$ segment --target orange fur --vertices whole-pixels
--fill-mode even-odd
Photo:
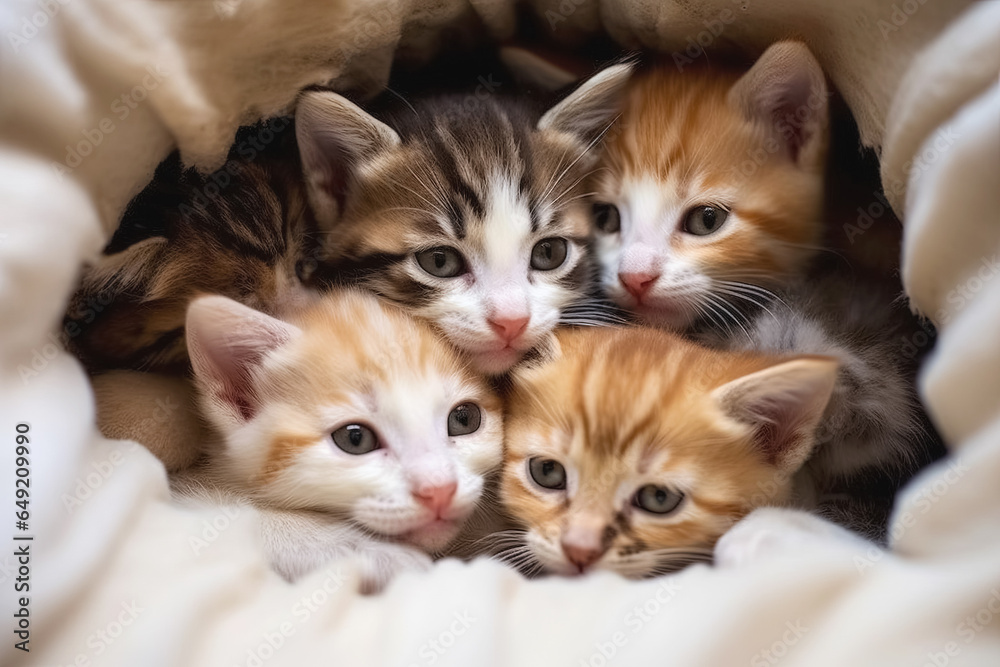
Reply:
[[[793,470],[774,464],[756,443],[754,430],[735,418],[711,393],[718,387],[789,360],[783,357],[717,351],[697,346],[671,334],[646,328],[569,330],[558,334],[561,350],[552,361],[518,372],[507,409],[505,462],[502,483],[502,499],[516,521],[529,528],[536,558],[550,569],[568,573],[574,571],[559,554],[560,542],[574,525],[597,526],[606,552],[601,565],[633,577],[660,571],[664,563],[679,564],[705,558],[720,535],[757,505],[788,503],[791,496]],[[645,513],[631,502],[637,489],[646,484],[661,484],[685,493],[678,511],[666,517]],[[567,491],[553,492],[532,484],[527,461],[534,457],[557,459],[570,473]],[[836,365],[825,358],[801,357],[827,378],[831,388]],[[674,557],[651,555],[657,549],[675,549]],[[651,557],[643,563],[637,559],[644,551]],[[810,435],[804,449],[813,447]]]
[[[261,467],[261,481],[267,483],[296,461],[297,453],[326,436],[325,425],[315,412],[318,405],[348,404],[357,396],[376,396],[395,387],[417,387],[426,382],[450,382],[465,389],[467,396],[475,401],[486,413],[499,415],[501,407],[499,400],[479,377],[468,369],[458,355],[425,324],[411,318],[395,307],[384,305],[369,296],[356,291],[327,294],[297,314],[284,317],[303,331],[304,335],[287,350],[282,363],[270,368],[261,402],[281,406],[281,418],[271,419],[277,427],[269,434],[270,445]]]
[[[802,273],[821,241],[824,176],[828,139],[827,90],[817,63],[800,44],[781,43],[769,50],[749,73],[723,68],[691,68],[680,71],[664,64],[637,73],[628,85],[618,126],[607,137],[593,188],[596,202],[613,205],[621,212],[621,233],[599,234],[596,249],[607,294],[620,305],[674,328],[685,328],[705,306],[688,285],[693,275],[702,280],[737,280],[773,288]],[[718,231],[701,237],[682,231],[687,214],[700,205],[728,210],[728,219]],[[621,274],[641,273],[659,277],[643,301],[637,302],[618,281]],[[795,106],[804,91],[810,91],[808,101]],[[792,97],[792,111],[778,103]],[[805,121],[793,115],[802,109]]]
[[[683,244],[680,238],[676,249],[689,255],[701,265],[716,265],[719,272],[758,271],[777,274],[798,271],[804,255],[797,247],[814,245],[819,240],[825,146],[809,158],[804,171],[779,158],[776,150],[768,150],[772,136],[765,126],[748,121],[725,97],[739,76],[736,72],[707,70],[678,72],[673,67],[660,67],[638,74],[630,84],[620,122],[622,128],[605,143],[604,164],[609,170],[601,173],[598,198],[615,200],[623,180],[653,178],[659,186],[694,204],[722,200],[749,223],[741,233],[726,237],[718,244]],[[760,165],[754,160],[766,155]]]

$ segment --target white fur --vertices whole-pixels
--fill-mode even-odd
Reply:
[[[195,366],[203,413],[222,441],[203,474],[208,480],[275,512],[292,511],[280,521],[296,524],[296,511],[317,510],[314,522],[300,558],[293,537],[270,536],[281,572],[291,578],[309,570],[320,555],[352,552],[351,544],[362,543],[376,562],[369,565],[379,574],[386,569],[377,563],[414,561],[400,545],[382,546],[387,540],[404,542],[433,553],[447,545],[474,510],[483,492],[484,476],[501,463],[501,416],[481,407],[481,424],[477,432],[453,437],[446,433],[449,413],[462,402],[479,403],[483,389],[456,372],[389,360],[391,373],[368,379],[363,390],[350,392],[349,399],[328,404],[317,397],[315,404],[300,405],[302,391],[284,392],[281,387],[303,375],[302,335],[288,340],[245,369],[260,403],[250,418],[239,418],[223,395],[216,393],[217,378],[206,376]],[[382,447],[362,455],[347,454],[332,441],[331,433],[352,422],[367,425],[376,432]],[[452,501],[440,514],[417,501],[415,489],[452,483],[458,485]],[[290,447],[292,459],[278,471],[266,469],[276,435],[315,441]],[[253,338],[255,327],[266,333],[283,323],[245,308],[253,315],[241,322],[228,323],[245,338]],[[192,337],[192,358],[200,358],[204,338]],[[312,375],[302,381],[338,384],[339,377],[319,378]],[[197,304],[222,297],[207,297],[194,303],[190,312],[206,314]],[[392,336],[389,325],[370,336]]]
[[[193,508],[209,507],[222,509],[229,516],[250,516],[259,532],[260,546],[275,571],[289,581],[294,581],[337,560],[353,559],[360,565],[361,591],[368,593],[378,592],[399,572],[425,570],[431,566],[431,557],[416,548],[379,539],[339,518],[326,513],[278,509],[264,504],[250,502],[243,494],[224,487],[197,468],[173,476],[171,482],[174,495],[181,505]]]
[[[350,422],[374,426],[385,446],[365,455],[351,455],[339,449],[328,434],[297,453],[295,460],[255,494],[273,506],[287,508],[309,508],[335,513],[378,535],[406,539],[432,551],[443,547],[473,510],[482,493],[483,476],[499,463],[500,416],[482,412],[483,423],[475,433],[453,438],[447,435],[446,427],[449,411],[469,396],[468,389],[455,377],[435,377],[417,373],[391,386],[373,386],[369,396],[355,396],[348,405],[318,405],[312,411],[315,421],[311,430],[327,434]],[[231,478],[250,482],[261,473],[271,439],[267,437],[295,407],[278,404],[268,406],[254,419],[226,432],[225,471]],[[452,524],[431,535],[408,535],[434,519],[434,512],[415,500],[412,491],[418,483],[443,483],[450,481],[458,483],[452,504],[443,517]]]
[[[715,547],[715,564],[721,568],[734,568],[745,567],[768,560],[801,557],[803,549],[823,549],[827,551],[843,548],[849,551],[864,552],[868,559],[877,546],[860,537],[855,533],[811,513],[788,508],[760,508],[749,514],[718,540]]]
[[[563,310],[581,295],[558,284],[559,279],[574,269],[584,256],[586,250],[569,240],[566,260],[561,266],[550,271],[538,271],[530,267],[532,247],[542,239],[560,235],[559,227],[531,231],[528,202],[508,175],[495,174],[490,184],[484,206],[487,212],[485,219],[473,228],[465,239],[455,239],[450,242],[469,262],[470,275],[457,278],[434,278],[421,269],[414,258],[407,265],[408,274],[417,281],[433,285],[440,290],[440,296],[424,307],[415,309],[415,314],[434,323],[454,345],[467,352],[478,369],[487,373],[504,372],[525,353],[544,342],[558,322]],[[507,347],[490,326],[488,319],[530,317],[524,333]]]
[[[598,233],[595,245],[601,272],[601,282],[606,295],[624,308],[637,311],[651,323],[682,330],[703,314],[709,316],[712,306],[706,304],[713,289],[712,279],[702,267],[686,258],[681,249],[715,241],[737,231],[742,222],[735,212],[731,212],[723,228],[708,237],[698,237],[682,232],[683,216],[695,206],[711,201],[726,201],[731,193],[692,188],[693,196],[681,199],[677,194],[680,184],[643,177],[623,180],[619,196],[609,198],[609,202],[617,206],[620,216],[620,231],[616,234]],[[622,285],[618,275],[627,273],[643,273],[659,276],[644,296],[641,305]]]

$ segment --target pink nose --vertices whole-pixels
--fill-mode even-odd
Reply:
[[[642,273],[619,273],[619,280],[629,293],[630,293],[637,299],[641,299],[642,297],[656,281],[660,276],[660,274]]]
[[[436,486],[425,487],[413,490],[412,494],[417,501],[426,507],[436,512],[438,516],[449,506],[456,492],[457,486],[457,482],[448,482],[448,483]]]
[[[577,545],[563,541],[561,546],[566,558],[582,572],[588,567],[600,559],[604,552],[598,548]]]
[[[529,317],[516,317],[512,318],[492,318],[487,320],[493,331],[506,342],[510,343],[520,336],[525,330],[529,321]]]

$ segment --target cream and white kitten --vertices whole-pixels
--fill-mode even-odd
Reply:
[[[175,476],[174,487],[179,496],[213,503],[249,501],[261,511],[263,542],[275,570],[292,580],[335,558],[352,555],[362,559],[366,589],[379,589],[397,570],[424,566],[453,539],[480,502],[486,475],[500,463],[502,431],[501,404],[481,378],[466,368],[455,352],[427,327],[364,292],[345,290],[328,293],[292,316],[279,320],[220,296],[202,296],[189,306],[186,328],[200,411],[211,432],[205,461]]]

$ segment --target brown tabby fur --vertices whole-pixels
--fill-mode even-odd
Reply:
[[[626,92],[619,124],[608,136],[594,189],[596,201],[620,208],[623,232],[597,236],[596,252],[602,264],[602,281],[610,298],[649,321],[681,330],[712,308],[690,285],[693,276],[709,281],[700,290],[714,292],[715,281],[741,281],[772,289],[803,273],[821,241],[825,167],[828,143],[827,90],[817,64],[811,69],[800,63],[816,63],[801,45],[789,41],[775,45],[765,54],[763,72],[802,70],[802,80],[812,81],[808,101],[791,108],[778,104],[784,94],[779,86],[752,71],[720,65],[683,70],[664,64],[650,66],[634,75]],[[701,237],[680,230],[688,211],[706,204],[729,211],[729,219],[718,232]],[[638,304],[619,282],[619,273],[661,274],[643,302]],[[633,253],[642,246],[657,250],[656,259],[641,260]],[[810,112],[801,129],[794,113],[800,110]]]
[[[279,303],[294,307],[304,292],[296,276],[297,263],[306,253],[315,224],[307,206],[296,162],[293,133],[290,119],[276,119],[245,131],[223,168],[208,176],[182,167],[176,153],[159,167],[153,182],[128,206],[121,224],[100,262],[85,273],[83,285],[69,306],[64,327],[70,348],[93,370],[120,368],[167,370],[187,367],[187,357],[183,329],[188,303],[199,294],[220,294],[274,316]],[[273,142],[258,152],[252,145],[261,146],[260,136]],[[148,237],[133,242],[131,234]]]

